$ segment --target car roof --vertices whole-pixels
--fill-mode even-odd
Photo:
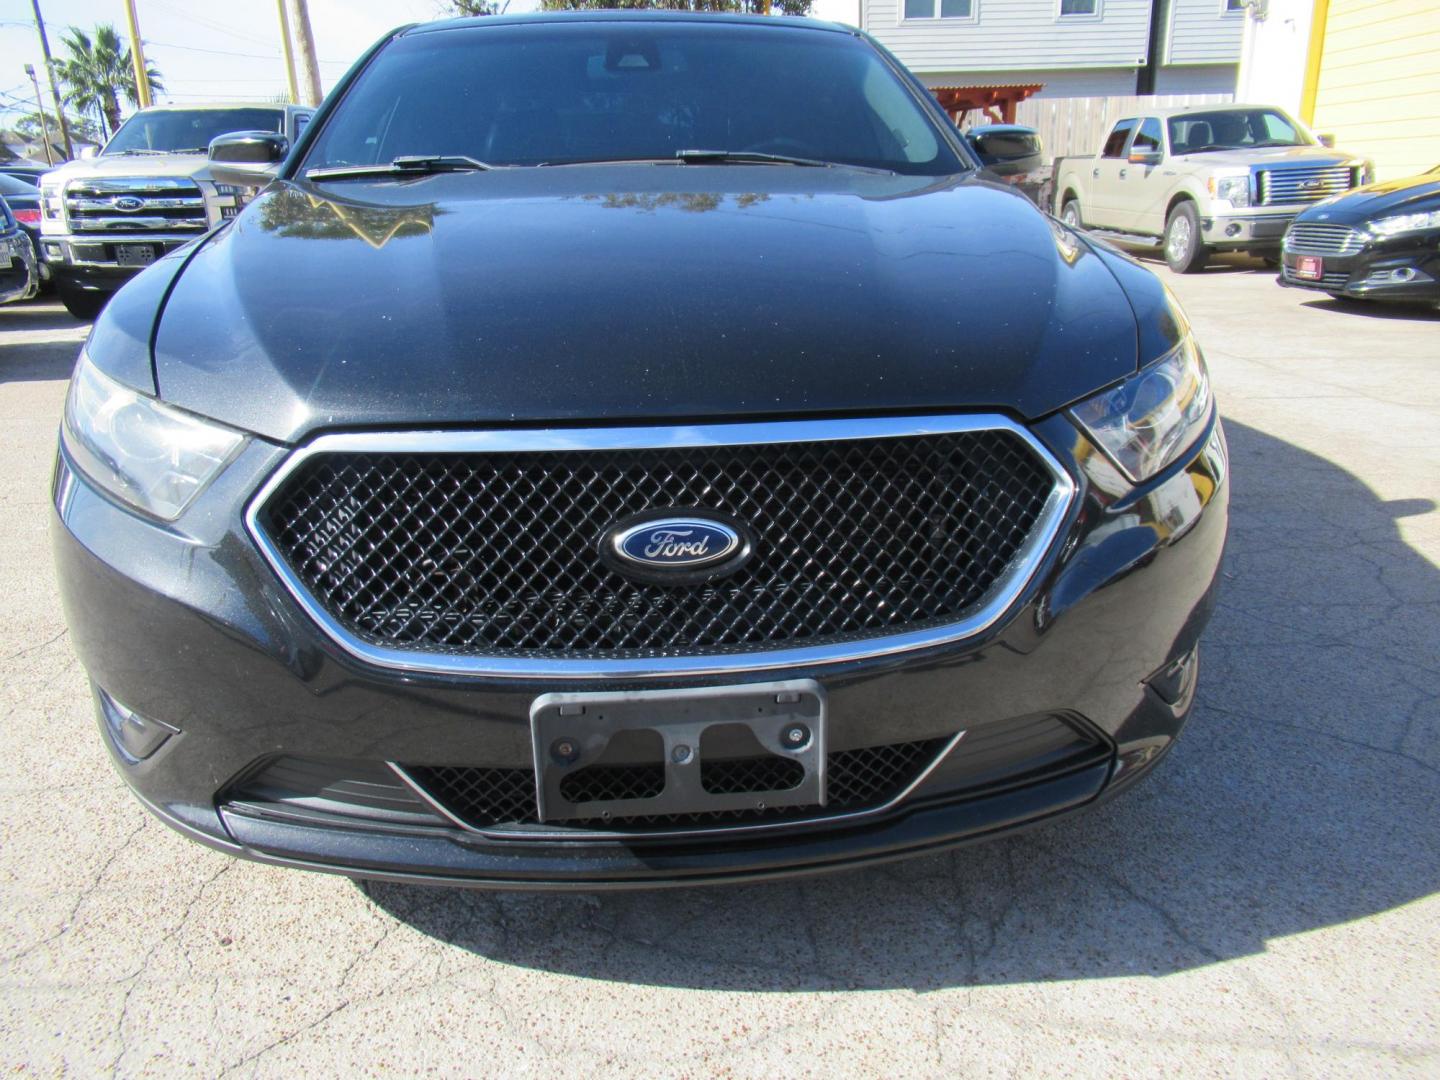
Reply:
[[[597,9],[559,12],[535,12],[507,15],[459,17],[412,25],[397,31],[397,36],[409,36],[458,29],[498,28],[503,26],[598,22],[617,23],[676,23],[746,25],[799,28],[853,34],[859,33],[855,28],[843,24],[805,17],[751,15],[739,13],[672,11],[649,9],[631,10]]]
[[[1223,102],[1218,103],[1196,104],[1147,109],[1139,109],[1127,114],[1127,116],[1156,117],[1164,119],[1194,113],[1208,113],[1232,111],[1247,111],[1259,109],[1268,110],[1284,113],[1283,109],[1275,105]]]
[[[233,101],[231,102],[182,103],[168,103],[148,106],[138,111],[138,113],[149,113],[163,111],[203,111],[237,109],[241,108],[254,109],[292,110],[298,108],[312,108],[308,106],[301,107],[286,103],[255,101]]]

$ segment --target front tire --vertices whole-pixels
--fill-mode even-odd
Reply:
[[[1065,225],[1073,230],[1083,229],[1083,221],[1081,215],[1079,200],[1072,198],[1066,198],[1061,210],[1060,219]]]
[[[88,291],[63,283],[58,285],[59,296],[62,303],[71,316],[82,321],[92,321],[99,315],[109,298],[109,294],[101,291]]]
[[[1202,270],[1211,253],[1202,240],[1198,213],[1194,204],[1190,202],[1182,202],[1172,210],[1167,220],[1164,241],[1164,256],[1168,266],[1177,273],[1193,273]]]

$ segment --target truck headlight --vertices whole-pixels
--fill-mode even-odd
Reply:
[[[1205,362],[1189,333],[1173,350],[1122,383],[1091,398],[1070,410],[1074,418],[1132,482],[1141,482],[1163,471],[1198,441],[1207,426],[1214,406]]]
[[[247,438],[240,432],[184,412],[124,386],[100,372],[83,352],[69,387],[63,422],[64,446],[72,461],[92,482],[126,504],[161,520],[174,521],[239,452]]]
[[[41,185],[40,192],[41,228],[42,233],[64,231],[60,224],[63,220],[63,199],[62,190],[59,185]]]
[[[1236,207],[1248,207],[1250,203],[1250,182],[1248,174],[1239,175],[1212,177],[1207,180],[1208,191],[1214,198],[1225,201]]]
[[[1379,237],[1387,237],[1407,232],[1431,229],[1440,229],[1440,210],[1387,216],[1373,220],[1366,226],[1372,234]]]

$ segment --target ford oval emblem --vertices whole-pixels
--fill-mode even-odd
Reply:
[[[144,199],[134,196],[121,196],[113,200],[113,206],[117,209],[126,212],[134,212],[143,209],[146,205]]]
[[[652,512],[622,521],[607,531],[601,545],[602,554],[612,567],[629,576],[643,580],[676,582],[704,580],[739,568],[750,557],[751,545],[744,528],[710,511],[692,512]]]

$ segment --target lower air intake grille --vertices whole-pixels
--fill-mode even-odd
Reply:
[[[569,451],[401,452],[320,451],[301,461],[264,504],[256,522],[304,588],[347,632],[371,644],[464,655],[607,659],[744,652],[791,643],[855,640],[957,621],[984,603],[1036,527],[1057,482],[1038,453],[1015,431],[999,428],[928,435],[765,444]],[[718,581],[685,587],[641,583],[608,568],[597,551],[608,530],[640,511],[713,510],[743,523],[754,535],[754,556],[741,569]]]
[[[903,791],[933,762],[948,740],[935,739],[836,752],[827,755],[828,799],[827,807],[791,807],[662,815],[643,815],[592,824],[608,828],[670,828],[697,825],[740,824],[782,817],[820,817],[882,805]],[[409,777],[450,813],[473,828],[537,824],[533,770],[468,767],[407,767]],[[711,775],[703,780],[708,790],[711,783],[730,785],[720,791],[773,790],[784,786],[782,775],[766,761],[779,761],[782,767],[796,764],[783,759],[745,759],[713,763]],[[585,799],[634,797],[652,766],[598,766],[578,771],[565,779],[574,780],[601,769],[613,775],[587,781]],[[568,790],[565,798],[576,799]]]

